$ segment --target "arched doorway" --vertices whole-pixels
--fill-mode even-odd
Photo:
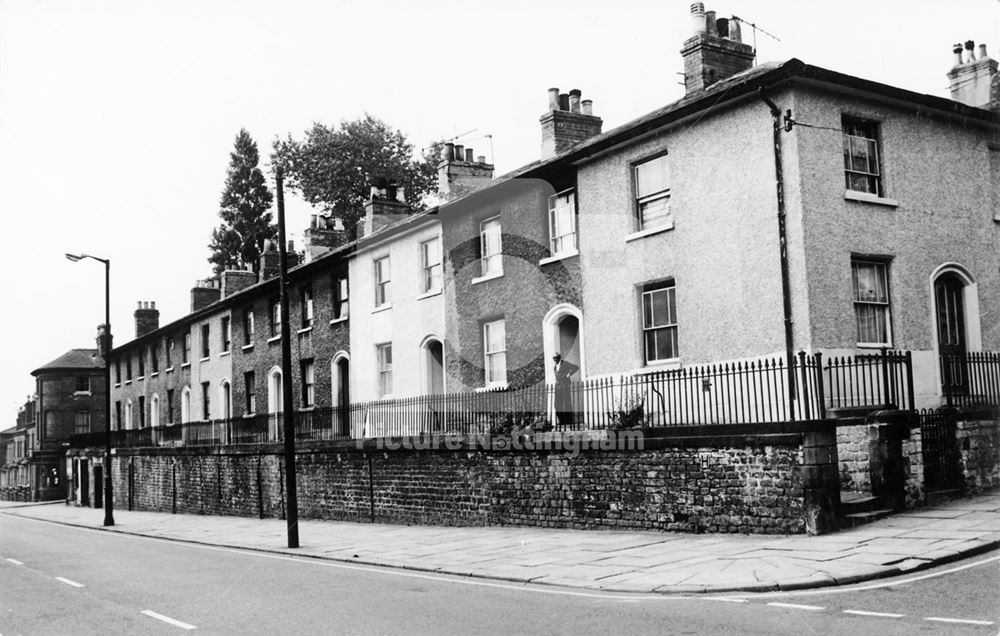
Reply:
[[[562,359],[576,366],[580,369],[571,379],[578,382],[586,376],[585,353],[583,339],[582,312],[577,308],[568,304],[562,304],[554,307],[549,311],[543,320],[543,337],[546,371],[546,383],[552,383],[555,379],[552,357],[557,353],[561,355]]]
[[[953,397],[969,394],[966,354],[969,350],[978,348],[978,305],[973,281],[965,271],[957,267],[945,267],[937,274],[933,282],[935,330],[940,365],[942,393],[950,403]]]
[[[331,379],[333,412],[332,416],[335,435],[350,436],[350,366],[349,355],[342,351],[337,353],[331,361]]]
[[[190,422],[191,416],[191,406],[190,387],[186,386],[182,389],[181,404],[181,422],[186,423]]]
[[[445,390],[444,359],[444,352],[442,340],[436,336],[428,336],[421,345],[423,356],[423,385],[422,389],[425,394],[432,395],[444,394]]]
[[[283,396],[282,377],[281,370],[276,367],[269,372],[268,381],[268,406],[269,438],[273,440],[279,439],[279,430],[281,426],[281,419],[279,414],[283,412]]]

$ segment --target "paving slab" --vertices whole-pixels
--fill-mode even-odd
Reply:
[[[921,569],[997,547],[1000,542],[1000,494],[951,501],[931,508],[901,513],[869,525],[822,536],[693,535],[652,532],[590,531],[538,528],[409,526],[309,520],[300,520],[301,549],[287,549],[285,520],[174,514],[159,512],[115,511],[117,526],[103,528],[103,511],[58,504],[42,505],[0,501],[0,514],[152,537],[292,555],[298,554],[341,561],[522,582],[617,591],[685,594],[739,590],[747,592],[809,588],[852,583]]]

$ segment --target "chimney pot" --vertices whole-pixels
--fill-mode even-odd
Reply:
[[[142,309],[142,301],[137,301],[137,307],[138,309]]]
[[[976,60],[974,52],[975,44],[973,40],[969,40],[965,42],[965,46],[966,54],[965,59],[966,63],[970,63]]]
[[[690,9],[693,32],[694,37],[706,33],[706,23],[704,3],[702,2],[696,2],[691,4]]]
[[[581,101],[582,112],[584,115],[588,115],[593,116],[592,105],[592,100],[587,99]]]
[[[989,57],[987,53],[986,43],[980,43],[978,49],[978,59],[985,59]]]
[[[716,14],[716,11],[705,11],[706,35],[713,37],[718,37]]]
[[[548,88],[548,110],[559,110],[559,91],[558,87]]]
[[[569,96],[565,93],[561,93],[559,96],[559,110],[565,111],[569,111]]]
[[[481,164],[485,164],[486,163],[486,159],[485,155],[479,155],[477,158],[477,162]]]
[[[454,148],[455,149],[455,153],[454,157],[456,161],[462,161],[464,157],[464,145],[456,144]]]
[[[465,151],[465,161],[472,163],[474,159],[474,150],[471,148],[466,148]]]
[[[955,66],[959,66],[963,63],[963,59],[962,55],[963,51],[963,47],[961,43],[956,43],[953,47],[953,52],[955,56]]]
[[[294,252],[294,244],[293,240],[288,240],[288,244],[287,249],[288,252]]]
[[[578,89],[572,89],[569,94],[569,107],[570,112],[576,113],[580,113],[580,100],[583,93]]]
[[[452,161],[454,158],[454,144],[449,142],[444,145],[442,149],[442,157],[444,161]]]

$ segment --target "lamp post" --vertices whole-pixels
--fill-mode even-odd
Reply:
[[[86,258],[102,262],[105,267],[105,313],[104,332],[101,338],[101,352],[105,361],[106,399],[105,425],[106,431],[105,439],[106,443],[103,472],[104,482],[104,526],[111,526],[115,525],[113,513],[113,492],[111,472],[111,455],[112,441],[111,418],[111,374],[110,353],[112,342],[112,338],[110,326],[110,260],[84,254],[77,255],[66,253],[66,258],[74,263]]]

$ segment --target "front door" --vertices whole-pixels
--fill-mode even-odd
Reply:
[[[968,384],[965,358],[966,350],[966,337],[964,307],[964,282],[953,273],[946,273],[935,281],[935,295],[939,354],[941,362],[941,371],[942,391],[946,397],[968,394]]]
[[[103,489],[104,485],[103,478],[103,467],[95,460],[94,469],[94,495],[93,499],[94,503],[94,508],[103,508]]]
[[[87,508],[90,504],[89,466],[87,461],[81,461],[79,464],[80,490],[80,505]]]

